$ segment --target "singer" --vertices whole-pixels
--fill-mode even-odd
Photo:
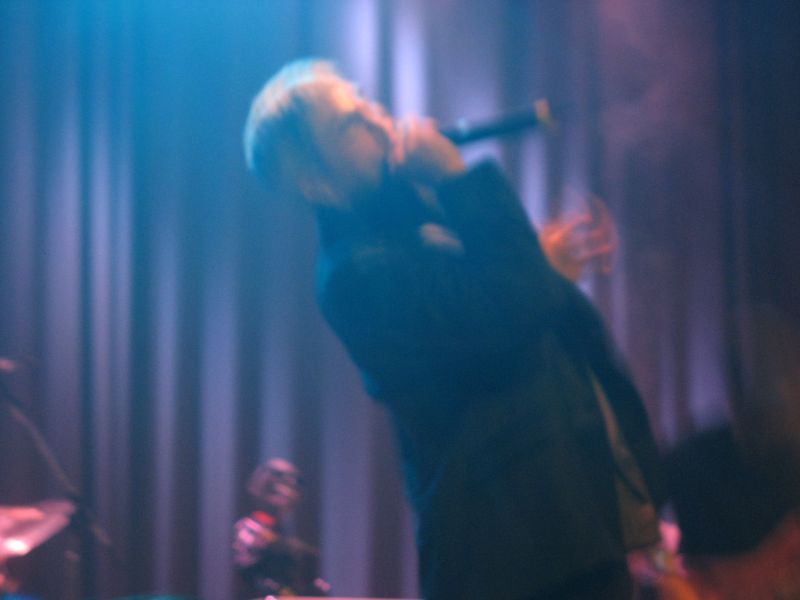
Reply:
[[[626,551],[657,540],[658,455],[639,395],[619,361],[599,316],[582,293],[551,266],[513,190],[495,165],[487,163],[467,168],[457,148],[428,119],[393,120],[381,106],[364,98],[326,62],[299,61],[282,68],[255,97],[244,131],[247,164],[276,195],[298,197],[314,208],[321,239],[318,292],[322,312],[360,370],[366,390],[389,410],[400,442],[409,497],[416,514],[421,590],[427,600],[632,599],[632,584],[625,565]],[[609,249],[592,233],[589,246],[571,258],[581,266]]]

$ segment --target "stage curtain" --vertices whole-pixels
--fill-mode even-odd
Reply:
[[[798,183],[798,5],[715,0],[429,0],[45,1],[3,0],[0,11],[0,353],[18,366],[0,374],[49,443],[114,547],[96,544],[80,525],[12,564],[30,592],[54,599],[166,593],[225,600],[236,594],[229,549],[233,522],[250,508],[243,486],[252,467],[272,455],[292,459],[305,474],[306,489],[293,523],[294,533],[320,548],[322,573],[337,595],[416,596],[413,520],[405,504],[393,437],[383,409],[366,397],[348,357],[319,316],[314,299],[315,228],[308,211],[265,194],[243,163],[240,135],[250,100],[269,75],[288,60],[306,55],[331,58],[368,93],[397,113],[422,112],[445,122],[492,116],[546,97],[558,116],[559,129],[467,148],[469,161],[491,157],[501,162],[537,225],[564,211],[580,209],[592,194],[604,198],[619,225],[622,243],[612,276],[592,275],[581,284],[604,313],[645,397],[658,438],[664,446],[727,417],[731,392],[727,365],[749,323],[753,307],[768,302],[795,324],[800,318]],[[0,406],[0,505],[17,505],[65,495],[17,421]]]

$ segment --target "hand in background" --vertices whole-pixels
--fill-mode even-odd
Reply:
[[[238,567],[244,568],[256,563],[260,559],[262,551],[280,538],[275,530],[252,517],[243,517],[234,526],[234,532],[235,536],[233,544],[234,562]]]
[[[618,247],[618,232],[615,224],[605,203],[597,197],[592,197],[592,209],[565,215],[542,226],[539,232],[540,242],[551,266],[563,276],[575,282],[589,269],[595,270],[605,274],[610,274],[613,266],[613,257]]]

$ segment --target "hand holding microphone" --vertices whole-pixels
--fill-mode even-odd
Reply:
[[[440,133],[432,119],[413,117],[407,117],[398,121],[397,126],[399,134],[399,149],[396,167],[397,173],[415,183],[426,185],[435,185],[450,177],[458,175],[465,170],[465,164],[458,150],[452,142]]]
[[[493,118],[476,122],[461,120],[450,126],[438,127],[434,120],[415,117],[409,117],[398,120],[396,124],[396,131],[398,135],[393,152],[394,171],[419,183],[434,185],[451,176],[457,175],[465,170],[464,162],[456,146],[491,138],[516,133],[524,130],[543,127],[551,131],[556,130],[557,126],[547,101],[542,99],[537,101],[530,107]]]
[[[393,140],[392,163],[395,172],[411,181],[425,185],[437,185],[446,179],[463,173],[465,169],[464,161],[456,146],[499,136],[507,135],[525,130],[543,127],[552,131],[557,128],[547,100],[537,100],[531,107],[482,121],[473,122],[462,119],[452,126],[438,127],[432,119],[405,117],[395,123],[394,131],[397,137]]]

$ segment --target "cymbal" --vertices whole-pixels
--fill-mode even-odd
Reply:
[[[12,557],[23,556],[49,539],[69,524],[71,517],[76,511],[75,504],[68,500],[47,500],[32,505],[14,506],[0,506],[0,563]]]

